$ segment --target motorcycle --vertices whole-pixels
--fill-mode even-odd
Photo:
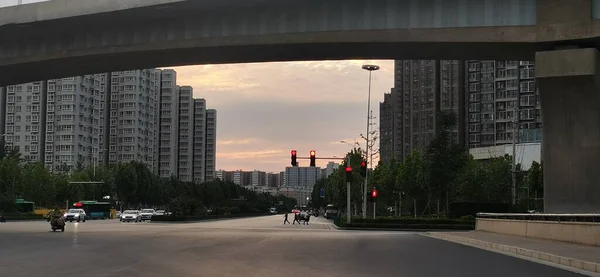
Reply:
[[[55,219],[50,221],[52,231],[61,230],[63,233],[65,230],[65,225],[66,225],[65,221],[62,217],[60,218]]]

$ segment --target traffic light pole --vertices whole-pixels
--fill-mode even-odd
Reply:
[[[373,204],[373,219],[376,219],[376,201],[374,201]]]
[[[315,159],[332,160],[345,160],[345,158],[333,157],[315,157]],[[297,157],[297,159],[310,159],[310,157]]]
[[[346,217],[346,223],[350,223],[351,221],[351,182],[348,181],[346,184],[347,190],[347,200]]]

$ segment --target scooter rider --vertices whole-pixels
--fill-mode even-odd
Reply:
[[[58,219],[62,217],[62,213],[61,212],[58,208],[59,207],[54,207],[54,209],[50,212],[49,217],[50,217],[50,221],[53,222]]]

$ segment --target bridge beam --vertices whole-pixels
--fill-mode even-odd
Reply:
[[[551,1],[537,0],[537,24],[540,25],[559,24],[567,22],[587,22],[592,20],[592,0],[553,0]]]
[[[578,49],[556,50],[536,53],[536,76],[541,99],[544,124],[543,160],[544,164],[544,212],[549,213],[591,213],[600,211],[600,55],[597,49],[591,48]]]

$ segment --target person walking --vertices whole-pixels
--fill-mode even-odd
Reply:
[[[297,221],[299,225],[301,224],[298,217],[299,217],[298,214],[299,213],[294,213],[294,219],[292,225],[296,225],[295,224]]]
[[[284,217],[284,222],[283,222],[285,226],[286,222],[288,223],[286,224],[291,224],[288,219],[288,213],[286,210]]]

